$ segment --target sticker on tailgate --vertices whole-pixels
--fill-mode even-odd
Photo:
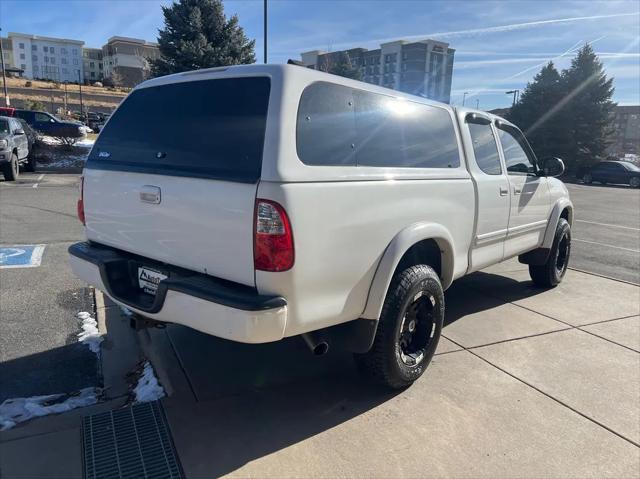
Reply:
[[[138,267],[138,279],[139,287],[146,293],[150,294],[155,295],[157,291],[158,285],[161,281],[167,278],[167,275],[155,270],[144,267]]]

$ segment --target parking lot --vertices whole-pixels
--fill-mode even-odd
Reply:
[[[549,291],[532,288],[525,266],[511,260],[458,281],[446,294],[447,310],[446,324],[436,357],[424,377],[408,390],[393,393],[365,385],[358,377],[349,355],[332,350],[324,357],[313,357],[298,338],[254,347],[221,340],[178,326],[140,332],[139,339],[169,394],[162,402],[184,474],[193,478],[222,476],[257,477],[406,477],[429,476],[484,477],[634,477],[640,476],[640,225],[640,191],[627,188],[568,185],[576,207],[571,268],[561,286]],[[73,278],[67,264],[66,247],[84,236],[75,215],[77,175],[25,174],[16,185],[0,181],[0,245],[44,244],[41,267],[28,269],[0,269],[2,288],[0,323],[2,397],[65,391],[99,382],[98,366],[85,348],[76,351],[70,338],[79,331],[75,312],[92,307],[84,286]],[[0,470],[11,478],[18,469],[24,478],[46,466],[47,455],[21,460],[20,451],[70,432],[68,428],[34,438],[0,433]],[[80,434],[73,432],[68,444],[72,451],[63,477],[82,477]],[[36,371],[29,382],[16,380],[29,366]],[[115,322],[120,315],[119,308],[107,308],[107,320]],[[62,372],[76,369],[72,378]]]

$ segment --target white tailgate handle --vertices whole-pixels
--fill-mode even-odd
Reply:
[[[161,201],[161,191],[159,187],[151,185],[145,185],[141,187],[139,195],[140,201],[147,203],[154,204],[159,204]]]

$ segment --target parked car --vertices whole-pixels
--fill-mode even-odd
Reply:
[[[30,127],[26,121],[20,118],[15,118],[20,124],[27,138],[28,142],[28,148],[29,152],[28,161],[25,167],[26,171],[35,171],[36,164],[35,157],[38,147],[38,141],[37,143],[38,136],[37,132]]]
[[[573,208],[566,186],[555,177],[565,170],[559,158],[538,160],[518,127],[495,115],[440,103],[388,89],[293,65],[252,65],[188,72],[149,80],[136,87],[115,112],[96,141],[84,169],[78,212],[88,240],[69,247],[71,265],[76,275],[135,313],[136,325],[179,323],[218,337],[246,343],[264,343],[300,335],[314,354],[325,353],[330,346],[353,351],[363,373],[392,388],[404,388],[421,376],[436,350],[444,320],[444,292],[457,278],[515,256],[528,266],[534,284],[549,288],[561,283],[569,262]]]
[[[583,178],[583,182],[587,184],[594,182],[598,182],[602,184],[627,184],[633,187],[640,187],[640,168],[632,163],[624,161],[603,161],[595,165],[584,174]]]
[[[24,119],[31,127],[45,135],[56,137],[73,138],[79,138],[85,136],[85,128],[82,124],[69,121],[63,121],[49,113],[41,111],[37,111],[16,109],[14,113],[15,117]]]
[[[33,166],[29,159],[29,155],[28,138],[19,121],[10,117],[0,116],[0,168],[6,181],[14,181],[19,175],[19,167],[23,164],[29,169]]]

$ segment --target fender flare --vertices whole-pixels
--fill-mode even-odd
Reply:
[[[441,252],[441,279],[444,290],[453,282],[454,260],[455,256],[453,247],[454,243],[452,236],[443,225],[432,223],[415,223],[402,230],[391,240],[378,264],[369,292],[364,310],[361,318],[375,320],[379,319],[386,294],[394,272],[404,254],[415,244],[423,240],[432,239],[437,243]]]
[[[543,242],[541,248],[549,249],[552,247],[558,222],[559,222],[560,216],[565,207],[569,209],[569,214],[568,221],[571,227],[572,226],[573,220],[573,205],[569,198],[564,197],[558,199],[554,204],[547,226]]]

